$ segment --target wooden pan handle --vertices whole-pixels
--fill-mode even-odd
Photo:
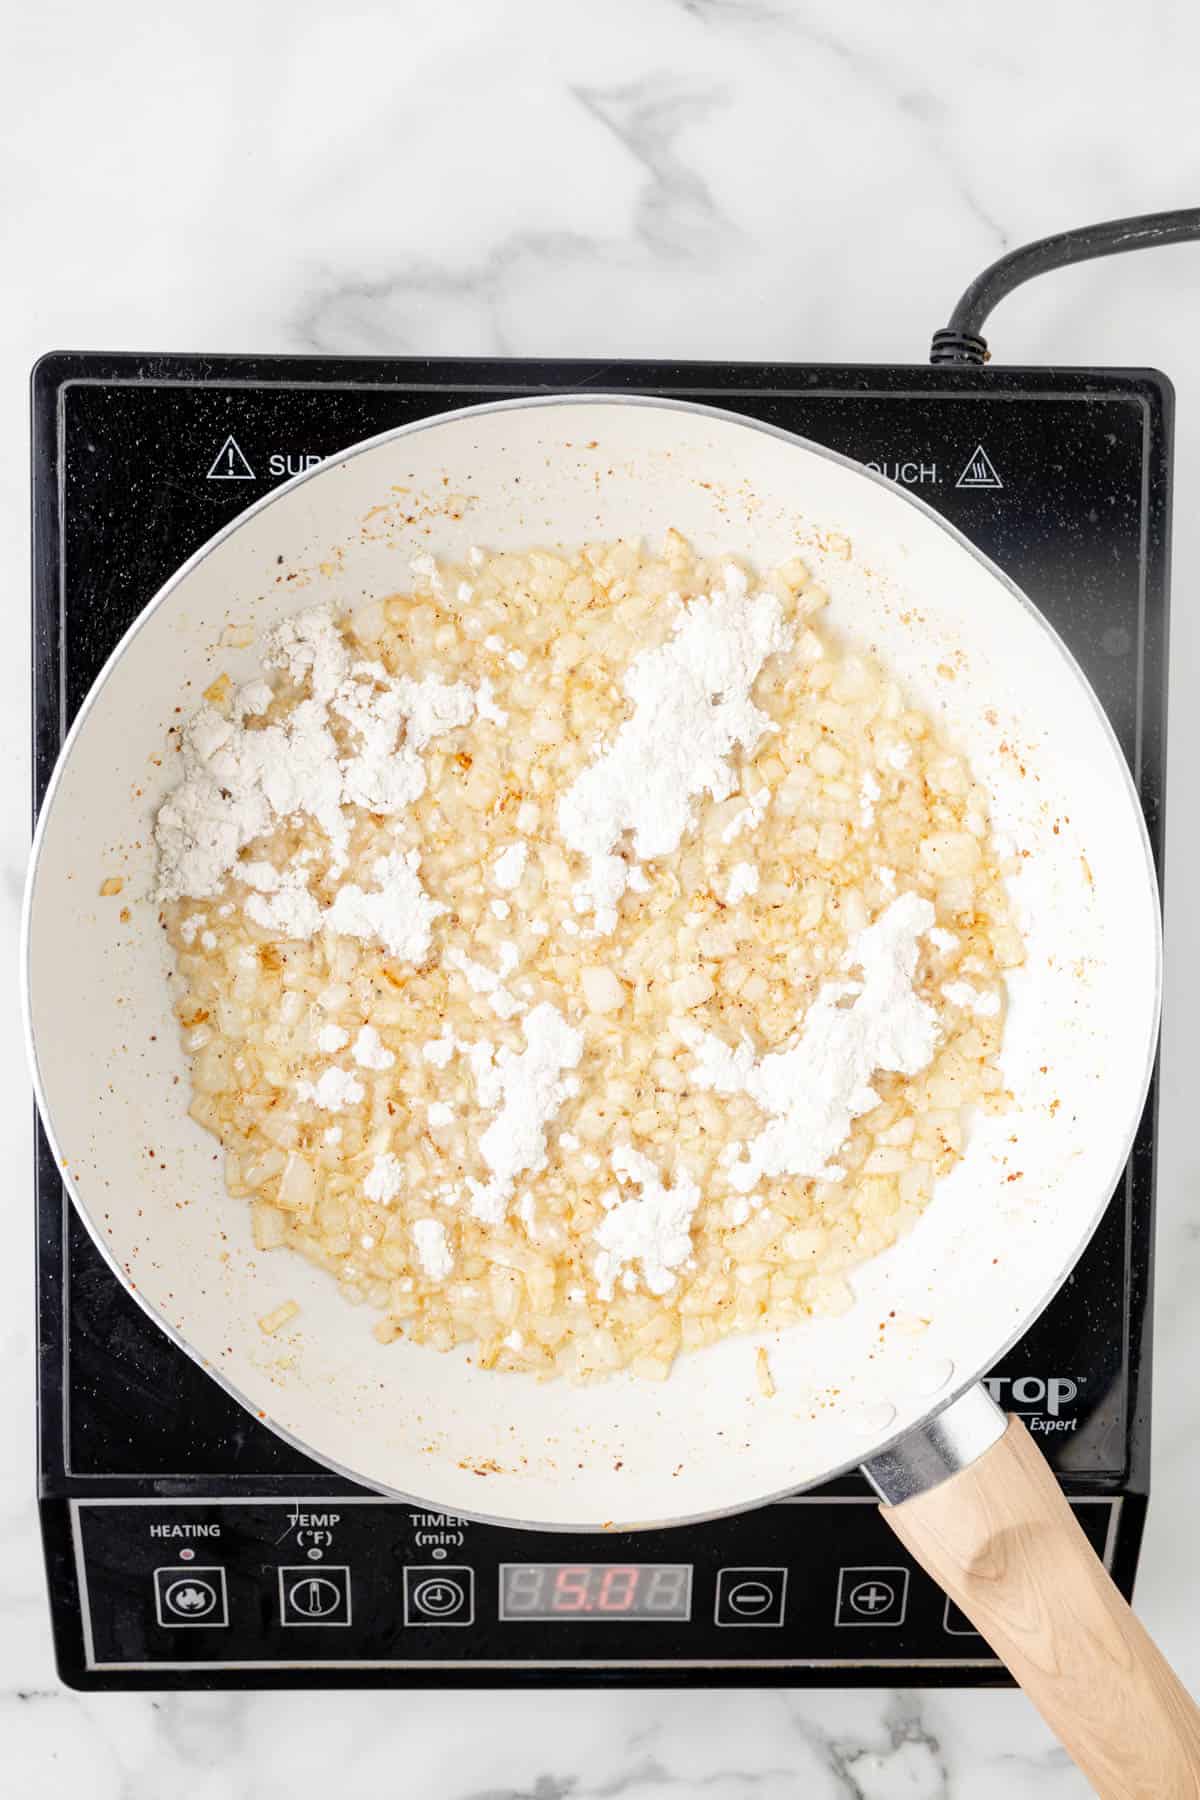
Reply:
[[[1113,1583],[1089,1544],[1040,1451],[1019,1419],[1013,1416],[1000,1437],[976,1462],[921,1494],[880,1511],[903,1544],[981,1631],[1104,1800],[1200,1800],[1200,1712]]]

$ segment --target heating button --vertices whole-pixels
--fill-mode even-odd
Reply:
[[[718,1572],[714,1619],[717,1627],[779,1627],[784,1623],[787,1570],[781,1567],[726,1567]]]
[[[225,1575],[222,1566],[160,1566],[153,1571],[157,1621],[160,1626],[172,1629],[187,1626],[227,1627],[229,1623]]]

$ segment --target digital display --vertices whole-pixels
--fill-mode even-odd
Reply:
[[[690,1615],[692,1565],[650,1564],[555,1564],[529,1563],[500,1565],[500,1618],[504,1620],[608,1619],[688,1621]]]

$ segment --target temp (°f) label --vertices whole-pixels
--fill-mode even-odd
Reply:
[[[280,1543],[289,1536],[294,1537],[297,1547],[305,1552],[311,1561],[321,1561],[334,1544],[334,1530],[342,1518],[339,1511],[307,1510],[297,1505],[288,1515],[284,1528],[276,1542]]]

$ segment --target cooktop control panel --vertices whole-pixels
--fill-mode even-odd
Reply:
[[[796,1500],[695,1528],[587,1538],[504,1530],[367,1497],[241,1501],[201,1505],[115,1500],[72,1503],[72,1525],[87,1666],[99,1672],[242,1667],[261,1671],[312,1668],[489,1672],[647,1667],[746,1670],[791,1666],[832,1670],[954,1662],[1000,1668],[969,1622],[904,1554],[870,1498]],[[1109,1559],[1122,1500],[1077,1499],[1074,1510],[1099,1554]]]

